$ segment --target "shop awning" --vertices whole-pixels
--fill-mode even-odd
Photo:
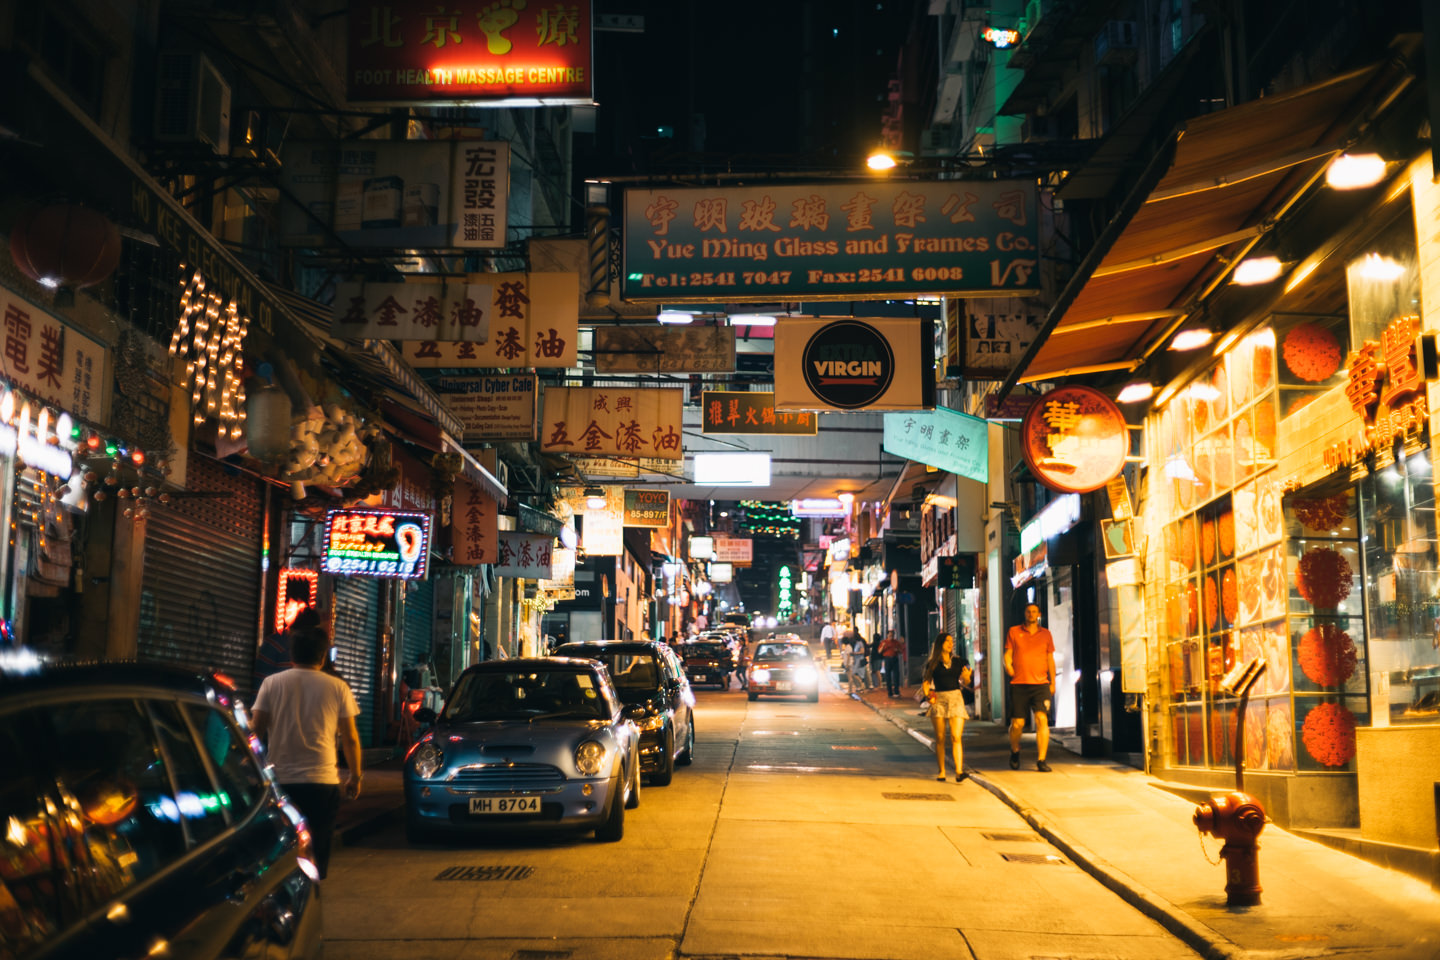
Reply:
[[[1196,307],[1217,255],[1232,255],[1273,227],[1276,218],[1317,179],[1329,159],[1347,146],[1382,66],[1375,65],[1283,94],[1254,101],[1187,121],[1159,154],[1092,251],[1054,303],[1041,334],[1000,389],[1002,399],[1016,383],[1050,380],[1081,374],[1135,369],[1148,353]]]

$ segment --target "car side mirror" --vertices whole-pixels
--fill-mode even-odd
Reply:
[[[421,707],[415,711],[414,717],[417,722],[424,724],[434,723],[437,718],[437,714],[435,710],[429,707]]]
[[[642,704],[631,704],[623,706],[621,713],[624,718],[634,721],[642,719],[647,715],[647,708]]]

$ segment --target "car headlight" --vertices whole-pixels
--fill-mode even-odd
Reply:
[[[656,711],[644,717],[633,720],[640,731],[651,731],[660,729],[664,726],[666,718],[664,713]]]
[[[807,684],[815,682],[817,678],[816,670],[813,667],[803,666],[794,670],[794,675],[797,681]]]
[[[607,751],[603,745],[595,741],[586,741],[577,748],[575,755],[575,764],[578,771],[582,774],[588,776],[598,775],[603,770]]]
[[[423,779],[428,779],[434,776],[439,769],[443,761],[443,753],[431,741],[421,744],[416,750],[413,757],[413,768],[417,776]]]
[[[751,671],[751,680],[762,684],[770,682],[770,671],[767,669],[759,668]]]

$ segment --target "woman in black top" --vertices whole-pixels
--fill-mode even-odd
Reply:
[[[964,721],[969,716],[961,691],[971,685],[972,672],[963,654],[957,653],[953,635],[942,633],[935,639],[923,673],[922,691],[930,702],[930,714],[934,728],[936,756],[939,770],[935,780],[944,781],[947,725],[953,753],[953,763],[956,783],[963,781],[967,775],[964,771],[961,739]]]

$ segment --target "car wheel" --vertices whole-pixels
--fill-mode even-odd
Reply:
[[[749,701],[753,702],[757,700],[759,695],[753,691],[747,691],[747,697]]]
[[[641,783],[642,778],[639,771],[638,754],[634,765],[629,794],[626,799],[625,806],[629,809],[635,809],[640,805]]]
[[[666,787],[672,782],[675,764],[673,731],[668,731],[663,744],[660,769],[650,774],[650,782],[652,786]]]
[[[595,837],[597,841],[606,842],[615,842],[622,839],[624,832],[625,810],[626,805],[624,801],[622,783],[617,776],[612,792],[610,812],[605,820],[595,831]]]
[[[694,749],[695,739],[693,713],[690,713],[689,718],[687,737],[685,748],[677,759],[678,764],[687,766],[694,762]]]

